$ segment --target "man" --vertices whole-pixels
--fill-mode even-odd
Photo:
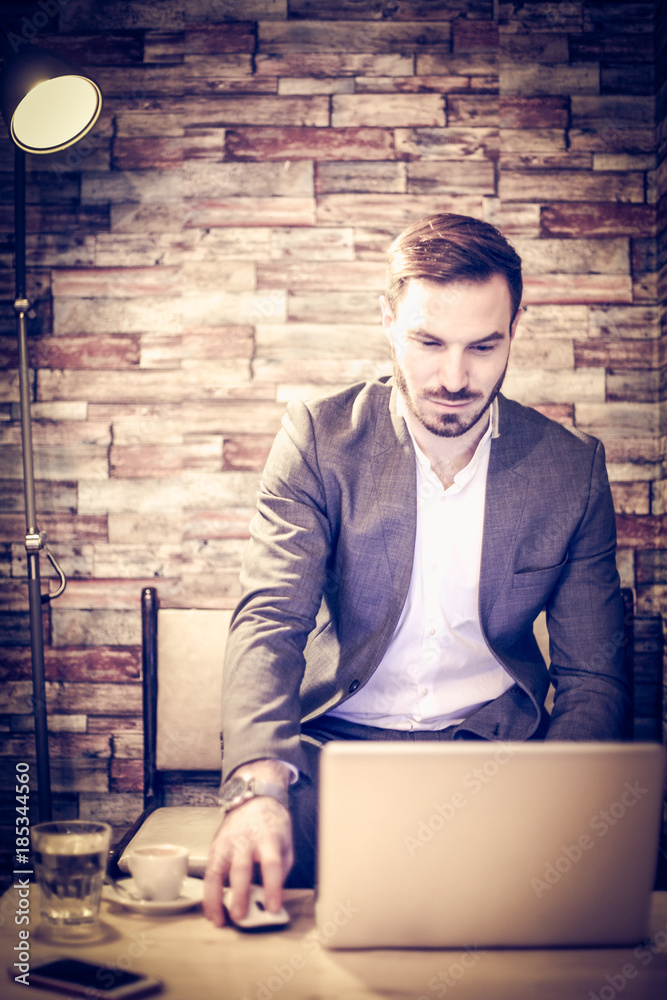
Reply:
[[[205,914],[221,924],[221,883],[228,877],[232,890],[231,917],[243,916],[254,866],[259,865],[268,909],[278,910],[289,871],[292,884],[312,884],[315,848],[317,759],[321,745],[331,739],[616,739],[624,736],[629,700],[623,665],[621,600],[615,562],[614,516],[601,443],[499,395],[520,313],[521,261],[495,227],[467,217],[440,214],[411,225],[390,247],[381,319],[392,350],[394,376],[353,386],[324,400],[291,403],[265,469],[242,576],[244,594],[233,619],[228,643],[223,692],[223,822],[211,848],[205,891]],[[546,606],[552,665],[548,674],[533,635],[533,620]],[[550,678],[557,689],[551,716],[543,709]]]

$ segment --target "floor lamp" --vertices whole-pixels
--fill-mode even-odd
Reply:
[[[25,545],[27,557],[36,756],[39,813],[40,821],[51,820],[51,791],[45,685],[42,604],[60,595],[65,587],[65,577],[54,556],[45,546],[46,533],[37,528],[32,438],[26,316],[30,305],[26,292],[26,216],[25,153],[48,154],[72,146],[93,127],[101,111],[101,93],[96,83],[69,61],[53,52],[35,47],[21,40],[20,48],[16,51],[5,41],[2,47],[4,67],[0,85],[0,107],[15,149],[14,201],[15,221],[15,309],[17,320],[20,408],[26,527]],[[60,577],[60,584],[54,592],[41,595],[39,555],[42,548]]]

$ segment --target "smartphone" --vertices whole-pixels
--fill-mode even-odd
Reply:
[[[129,998],[142,997],[160,991],[163,986],[162,982],[137,973],[108,966],[102,966],[72,958],[62,957],[34,967],[29,972],[29,986],[40,986],[95,1000],[102,998],[110,1000],[122,1000]]]

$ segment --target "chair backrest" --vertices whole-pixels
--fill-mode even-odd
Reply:
[[[169,771],[188,772],[221,772],[220,715],[223,659],[232,611],[216,609],[160,609],[156,588],[145,588],[142,592],[144,722],[144,752],[146,765],[144,793],[145,806],[162,799],[161,773]]]

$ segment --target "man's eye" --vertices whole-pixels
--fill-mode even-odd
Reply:
[[[490,344],[488,345],[481,344],[479,345],[472,345],[472,350],[478,353],[482,354],[490,352],[495,349],[495,345]]]

